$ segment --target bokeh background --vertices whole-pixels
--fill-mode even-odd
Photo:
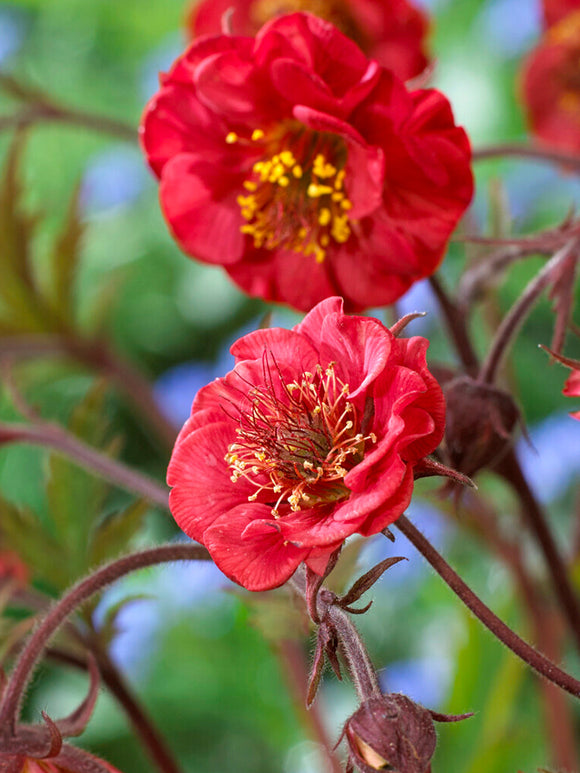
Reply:
[[[145,166],[137,144],[81,128],[50,122],[28,131],[23,163],[26,205],[43,216],[33,243],[40,261],[64,220],[71,195],[78,185],[85,230],[75,300],[80,324],[91,325],[95,288],[114,288],[106,305],[106,330],[121,352],[151,378],[159,404],[176,427],[186,418],[196,389],[230,368],[229,343],[261,322],[267,306],[242,295],[219,268],[208,268],[185,258],[170,238],[157,204],[157,185]],[[138,574],[106,593],[95,612],[97,622],[120,600],[135,595],[118,616],[112,646],[114,658],[151,712],[189,773],[326,773],[325,762],[290,698],[277,638],[297,629],[277,591],[256,598],[234,587],[209,564],[165,568]],[[374,607],[358,621],[385,686],[442,712],[476,711],[475,720],[441,727],[433,770],[454,773],[530,772],[547,763],[549,754],[537,680],[472,618],[400,535],[391,547],[382,536],[368,541],[356,559],[360,571],[389,553],[409,558],[389,571],[372,591]],[[144,105],[156,90],[157,76],[183,50],[186,5],[180,0],[17,0],[0,3],[0,67],[72,106],[137,125]],[[476,147],[527,138],[517,94],[517,68],[541,32],[539,0],[423,0],[433,18],[431,46],[438,61],[434,83],[446,93]],[[573,407],[561,394],[565,370],[549,366],[537,343],[549,344],[551,333],[550,303],[543,300],[527,323],[515,349],[510,374],[532,441],[517,441],[522,462],[560,535],[569,534],[580,455],[580,428],[566,413]],[[500,160],[477,165],[477,195],[466,230],[487,233],[526,233],[558,222],[580,199],[579,180],[540,162]],[[421,484],[409,514],[481,596],[522,633],[530,635],[507,569],[461,527],[461,518],[437,503],[433,485]],[[50,529],[50,509],[45,488],[48,461],[43,451],[19,447],[0,450],[0,490],[5,501],[30,510],[32,521]],[[46,417],[65,422],[95,379],[77,365],[45,364],[28,367],[22,377],[26,392]],[[152,770],[115,703],[104,690],[82,744],[128,773]],[[115,392],[106,392],[99,420],[123,437],[122,458],[163,480],[167,457]],[[67,669],[47,667],[38,675],[27,710],[31,716],[46,707],[54,717],[69,711],[83,694],[86,678]],[[429,285],[421,282],[399,305],[400,311],[429,310],[412,330],[432,338],[431,360],[454,363]],[[352,687],[329,674],[318,697],[320,711],[333,740],[357,704]],[[497,289],[497,312],[508,308],[542,261],[534,258],[515,267]],[[134,544],[145,545],[178,536],[166,514],[149,509]],[[518,532],[514,501],[492,475],[479,481],[498,506],[508,531]],[[453,288],[471,248],[455,243],[440,271]],[[76,472],[79,489],[76,517],[82,526],[94,501],[86,493],[90,476]],[[272,324],[291,325],[298,318],[287,310],[274,309]],[[0,92],[0,115],[11,115],[18,103]],[[15,416],[8,395],[0,393],[0,416]],[[113,491],[107,508],[126,504],[130,498]],[[13,132],[0,131],[0,150],[4,158]],[[566,667],[578,674],[580,665],[571,653],[563,653]],[[485,325],[476,325],[481,352],[486,344]],[[78,569],[71,565],[66,585]]]

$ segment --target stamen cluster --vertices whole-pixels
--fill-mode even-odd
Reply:
[[[338,501],[349,496],[349,490],[342,482],[350,469],[364,457],[365,442],[377,442],[373,433],[365,437],[359,430],[359,418],[355,407],[346,399],[351,389],[337,378],[333,362],[325,370],[318,364],[315,373],[305,372],[300,380],[284,385],[284,399],[279,399],[272,390],[257,388],[250,391],[251,411],[240,418],[237,441],[229,446],[225,459],[232,470],[232,483],[244,478],[257,488],[248,497],[248,501],[264,501],[267,505],[276,499],[271,512],[275,519],[280,517],[280,505],[285,499],[294,513],[322,502]]]

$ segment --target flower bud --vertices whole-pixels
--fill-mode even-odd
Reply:
[[[347,769],[352,771],[354,766],[362,773],[372,773],[379,770],[388,770],[394,773],[426,773],[436,745],[436,734],[431,713],[402,694],[391,693],[365,701],[346,723],[344,731],[349,745],[349,761]]]
[[[493,466],[511,446],[513,430],[519,418],[519,411],[511,396],[504,391],[466,376],[460,376],[449,382],[444,388],[447,407],[447,416],[445,438],[447,462],[450,466],[469,476],[486,466]]]

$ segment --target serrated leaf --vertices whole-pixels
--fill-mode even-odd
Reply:
[[[115,513],[105,518],[95,529],[92,536],[89,556],[91,565],[99,565],[112,558],[124,551],[143,526],[144,518],[149,508],[145,501],[140,500],[133,503],[123,511]]]
[[[51,251],[49,283],[45,293],[48,304],[66,325],[72,325],[74,309],[73,286],[84,233],[84,226],[80,220],[79,205],[79,188],[78,185],[70,201],[66,219],[62,230]]]
[[[21,160],[22,138],[18,136],[13,143],[5,163],[4,172],[0,185],[0,274],[2,278],[0,285],[0,297],[11,313],[21,330],[36,331],[43,329],[43,315],[36,300],[36,284],[32,267],[31,247],[36,219],[24,213],[22,206]]]
[[[49,474],[47,485],[47,494],[51,516],[58,536],[66,547],[67,565],[71,580],[84,573],[88,567],[90,535],[96,521],[101,517],[110,488],[109,484],[57,454],[50,454],[48,462]],[[97,383],[87,394],[82,402],[76,406],[69,421],[69,429],[82,440],[112,456],[117,454],[120,442],[119,437],[107,442],[108,426],[103,420],[105,391],[105,383]]]
[[[88,302],[90,306],[89,311],[86,316],[88,322],[82,326],[88,335],[99,339],[106,331],[111,318],[111,309],[127,277],[127,271],[123,268],[119,268],[106,276],[101,282],[98,287],[94,289],[91,297]]]
[[[68,584],[69,579],[66,569],[66,557],[61,546],[47,530],[41,521],[32,511],[27,508],[16,507],[0,497],[0,535],[2,546],[14,550],[31,570],[34,577],[39,580],[56,589],[60,589]]]

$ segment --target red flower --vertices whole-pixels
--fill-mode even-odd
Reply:
[[[546,28],[555,24],[561,20],[567,15],[572,12],[580,9],[580,0],[543,0],[543,7],[544,23]]]
[[[539,45],[531,52],[524,66],[522,78],[522,94],[531,130],[539,140],[552,146],[573,152],[580,152],[580,9],[565,16],[547,31]]]
[[[570,374],[564,385],[563,394],[570,397],[580,397],[580,361],[563,356],[546,347],[542,347],[555,359],[566,367],[570,368],[572,372]],[[580,420],[580,410],[569,414],[575,419]]]
[[[420,74],[428,64],[425,48],[425,40],[429,27],[426,15],[407,0],[204,0],[192,6],[187,22],[192,37],[221,33],[223,16],[232,8],[231,24],[236,34],[254,36],[263,24],[278,15],[295,11],[308,11],[332,23],[359,46],[363,52],[404,80],[412,78]]]
[[[147,108],[142,124],[142,143],[154,172],[161,178],[160,199],[167,221],[184,251],[208,263],[220,264],[247,293],[307,310],[326,297],[342,294],[349,310],[392,303],[417,280],[433,273],[443,257],[448,238],[473,195],[469,143],[463,130],[454,126],[449,102],[437,90],[408,91],[393,74],[365,58],[357,47],[328,23],[307,13],[280,17],[265,26],[255,39],[222,35],[200,39],[176,62]]]
[[[4,581],[14,581],[20,585],[24,585],[28,582],[29,576],[29,572],[28,568],[17,554],[9,550],[0,550],[0,584]]]
[[[280,586],[304,560],[315,572],[322,573],[332,552],[352,533],[367,535],[379,532],[401,515],[411,499],[415,466],[437,447],[443,435],[445,406],[441,389],[427,368],[424,357],[429,343],[423,338],[398,339],[376,319],[345,316],[340,298],[330,298],[319,304],[292,330],[276,328],[256,331],[238,340],[231,349],[236,358],[236,369],[202,389],[195,398],[191,415],[177,439],[168,472],[171,511],[178,524],[190,537],[204,544],[223,573],[252,591]]]

